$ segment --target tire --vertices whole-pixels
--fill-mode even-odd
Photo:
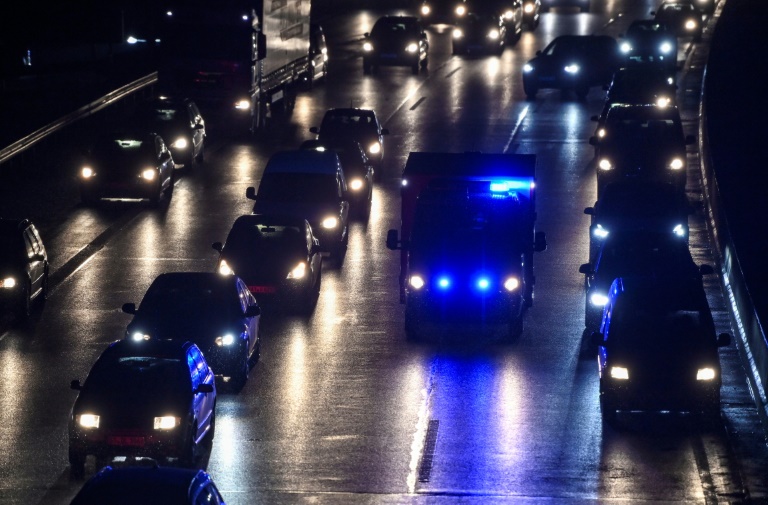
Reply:
[[[615,405],[607,400],[605,398],[604,394],[601,394],[600,401],[601,417],[604,424],[610,426],[615,426],[617,419],[617,413]]]
[[[188,427],[187,430],[185,447],[182,448],[179,458],[179,462],[182,467],[189,468],[194,467],[196,456],[195,434],[197,430],[197,424],[196,420],[193,420]]]
[[[47,268],[44,273],[43,278],[41,284],[41,291],[40,298],[42,304],[47,300],[49,293],[50,289],[49,280],[49,272]]]
[[[84,478],[85,473],[85,469],[86,455],[83,453],[75,451],[70,448],[68,452],[68,458],[70,466],[70,478],[80,480]]]
[[[204,152],[204,148],[202,146],[201,148],[196,157],[195,156],[195,161],[199,164],[203,164],[205,160]]]
[[[417,62],[418,63],[414,63],[411,67],[412,73],[413,75],[417,75],[419,72],[420,68],[420,64]]]
[[[525,95],[528,100],[534,100],[538,92],[538,86],[531,83],[529,83],[524,80],[523,85]]]
[[[523,318],[521,313],[519,316],[510,321],[508,329],[507,340],[511,343],[515,342],[519,339],[523,332]]]
[[[364,61],[363,64],[363,73],[367,75],[368,75],[372,73],[372,66],[370,62]]]
[[[405,314],[405,319],[404,328],[406,339],[411,342],[415,342],[419,341],[421,337],[419,325],[417,319],[410,309],[406,305]]]
[[[423,69],[427,69],[429,60],[428,61],[428,57],[424,57],[426,58],[420,62],[420,68]]]
[[[248,379],[250,368],[249,357],[245,355],[236,372],[232,378],[232,388],[236,391],[240,391],[245,385]]]
[[[589,87],[587,86],[580,86],[574,89],[576,95],[579,100],[585,100],[589,92]]]
[[[21,298],[18,302],[18,307],[16,312],[16,316],[18,320],[23,322],[29,320],[32,314],[31,286],[30,283],[25,281],[24,286],[21,293]]]
[[[215,403],[208,432],[204,438],[202,443],[205,448],[210,451],[212,447],[215,434]]]
[[[81,191],[81,201],[84,206],[88,207],[92,207],[96,205],[97,201],[97,199],[90,193],[83,191]]]

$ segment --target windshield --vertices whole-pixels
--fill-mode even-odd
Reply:
[[[655,347],[659,346],[693,348],[697,347],[708,342],[712,335],[706,318],[697,310],[675,310],[674,308],[649,305],[645,304],[634,304],[630,307],[617,304],[610,319],[610,339],[620,345],[627,347]]]
[[[172,284],[161,279],[149,288],[139,307],[142,316],[151,318],[169,320],[184,320],[192,318],[197,320],[230,316],[235,316],[235,309],[241,306],[234,298],[234,292],[217,283],[189,282],[177,282]]]
[[[371,38],[398,38],[410,36],[410,37],[417,38],[419,34],[419,28],[415,21],[393,20],[381,20],[374,25],[371,34]]]
[[[84,390],[92,394],[116,397],[130,392],[145,391],[156,391],[161,390],[170,392],[184,387],[191,390],[191,384],[187,367],[181,360],[164,357],[142,356],[130,356],[113,359],[100,359],[91,372],[84,386]]]
[[[264,174],[258,189],[257,200],[266,202],[315,203],[335,203],[339,200],[338,187],[335,177],[327,174],[283,173]]]

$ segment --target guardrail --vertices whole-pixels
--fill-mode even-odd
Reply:
[[[50,135],[66,127],[79,120],[89,116],[142,89],[153,84],[157,81],[157,71],[147,75],[108,93],[71,113],[41,128],[6,147],[0,150],[0,164],[3,164],[15,156],[25,151]]]

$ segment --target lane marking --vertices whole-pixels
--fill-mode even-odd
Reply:
[[[409,110],[413,111],[414,110],[422,103],[426,100],[426,97],[421,97]]]
[[[416,487],[419,475],[419,470],[425,446],[429,424],[429,418],[432,395],[434,387],[434,380],[436,372],[436,363],[433,362],[426,385],[421,392],[422,398],[418,412],[418,416],[416,427],[411,445],[411,456],[409,466],[409,472],[406,479],[407,492],[410,494],[416,494]]]
[[[531,105],[526,105],[520,114],[511,132],[508,140],[502,152],[503,153],[507,153],[513,141],[517,135],[520,127],[527,115]]]

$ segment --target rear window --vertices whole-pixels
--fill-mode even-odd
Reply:
[[[257,200],[267,202],[316,203],[336,202],[339,198],[337,181],[335,176],[323,174],[285,173],[264,174],[258,189]]]

